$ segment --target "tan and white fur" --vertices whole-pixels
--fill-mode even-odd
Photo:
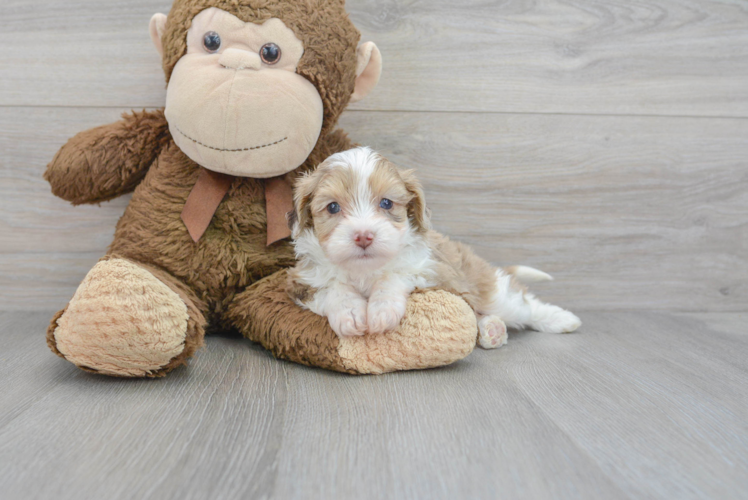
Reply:
[[[507,343],[506,327],[535,329],[540,331],[564,333],[576,330],[582,324],[575,315],[559,307],[541,302],[521,284],[553,279],[545,273],[528,267],[496,268],[474,254],[470,248],[431,230],[422,189],[413,172],[400,170],[387,160],[368,148],[356,148],[330,157],[315,171],[301,178],[295,188],[295,210],[291,221],[298,264],[289,274],[289,293],[299,305],[327,318],[333,330],[341,337],[383,333],[396,329],[405,313],[408,297],[416,289],[441,288],[463,297],[476,313],[479,327],[478,344],[485,348],[495,348]]]

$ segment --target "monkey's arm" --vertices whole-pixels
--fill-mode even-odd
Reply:
[[[124,115],[121,121],[79,133],[60,149],[48,166],[44,177],[50,184],[55,195],[71,202],[75,205],[107,201],[132,191],[142,179],[162,148],[168,143],[170,137],[167,123],[162,110],[137,112]]]

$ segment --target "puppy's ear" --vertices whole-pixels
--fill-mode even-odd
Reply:
[[[293,233],[295,239],[303,229],[309,228],[313,227],[313,220],[310,206],[314,193],[324,174],[319,169],[298,178],[295,185],[294,192],[294,211],[289,214],[288,221]]]
[[[408,216],[417,232],[424,233],[430,229],[430,213],[426,206],[424,193],[422,187],[413,170],[400,171],[400,175],[408,192],[413,196],[408,205]]]
[[[293,231],[294,227],[298,220],[298,216],[295,210],[295,209],[286,213],[286,217],[288,226],[289,229]]]

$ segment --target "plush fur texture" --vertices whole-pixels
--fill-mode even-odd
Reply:
[[[293,232],[298,263],[290,273],[289,294],[299,305],[328,318],[333,329],[341,338],[369,334],[381,334],[396,329],[405,313],[408,298],[414,290],[437,287],[451,291],[465,299],[477,315],[480,334],[479,341],[483,347],[499,347],[506,342],[506,325],[517,328],[529,327],[541,331],[564,333],[576,330],[582,324],[575,315],[558,307],[541,302],[518,283],[508,270],[498,269],[474,254],[470,248],[429,230],[423,193],[412,171],[400,171],[388,161],[368,148],[357,148],[331,156],[316,171],[297,181],[295,200],[296,217]],[[510,269],[522,278],[541,279],[548,275],[522,266]]]
[[[187,157],[173,142],[162,111],[129,114],[120,122],[84,132],[69,140],[50,164],[45,175],[55,194],[74,203],[98,203],[134,190],[132,199],[118,225],[106,259],[120,259],[148,272],[131,272],[123,283],[121,275],[96,272],[80,288],[78,296],[86,296],[94,280],[106,289],[144,290],[165,289],[157,281],[178,295],[186,307],[189,318],[182,351],[161,366],[140,364],[128,358],[119,368],[85,355],[85,349],[115,354],[120,345],[129,343],[130,330],[115,328],[114,319],[119,313],[99,315],[100,330],[86,337],[91,341],[68,358],[87,371],[126,376],[161,376],[182,363],[202,344],[205,327],[236,329],[284,359],[350,373],[371,373],[370,366],[410,369],[438,366],[468,355],[463,339],[474,340],[475,324],[457,315],[432,325],[442,331],[428,332],[409,330],[400,333],[403,338],[418,338],[410,352],[406,341],[393,339],[399,362],[393,364],[379,358],[391,351],[380,346],[381,352],[356,352],[362,363],[341,356],[337,338],[319,317],[292,304],[285,291],[285,269],[295,264],[294,250],[287,240],[266,247],[267,222],[263,180],[236,177],[201,240],[195,244],[180,217],[187,198],[195,184],[201,167]],[[318,143],[303,165],[287,176],[291,178],[312,170],[328,156],[352,147],[346,133],[332,129],[351,96],[356,78],[356,44],[360,36],[345,12],[342,0],[175,0],[162,40],[167,80],[186,47],[185,37],[193,17],[207,7],[220,7],[247,21],[260,22],[279,16],[305,44],[305,51],[297,71],[315,85],[324,103],[324,127]],[[54,317],[46,338],[53,352],[65,358],[90,323],[91,317],[70,311],[78,310],[73,303]],[[447,312],[460,308],[460,299],[445,293],[431,298],[431,309],[412,311],[414,325],[430,324],[421,316],[441,307]],[[157,329],[143,335],[159,336]],[[455,341],[441,343],[445,337]]]

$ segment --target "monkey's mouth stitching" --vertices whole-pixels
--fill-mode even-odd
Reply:
[[[190,137],[183,132],[176,126],[177,131],[186,138],[195,143],[199,145],[207,148],[213,150],[221,152],[244,152],[248,151],[261,149],[273,146],[281,143],[288,140],[288,136],[275,142],[263,145],[252,147],[240,149],[222,149],[213,147],[202,143]]]

